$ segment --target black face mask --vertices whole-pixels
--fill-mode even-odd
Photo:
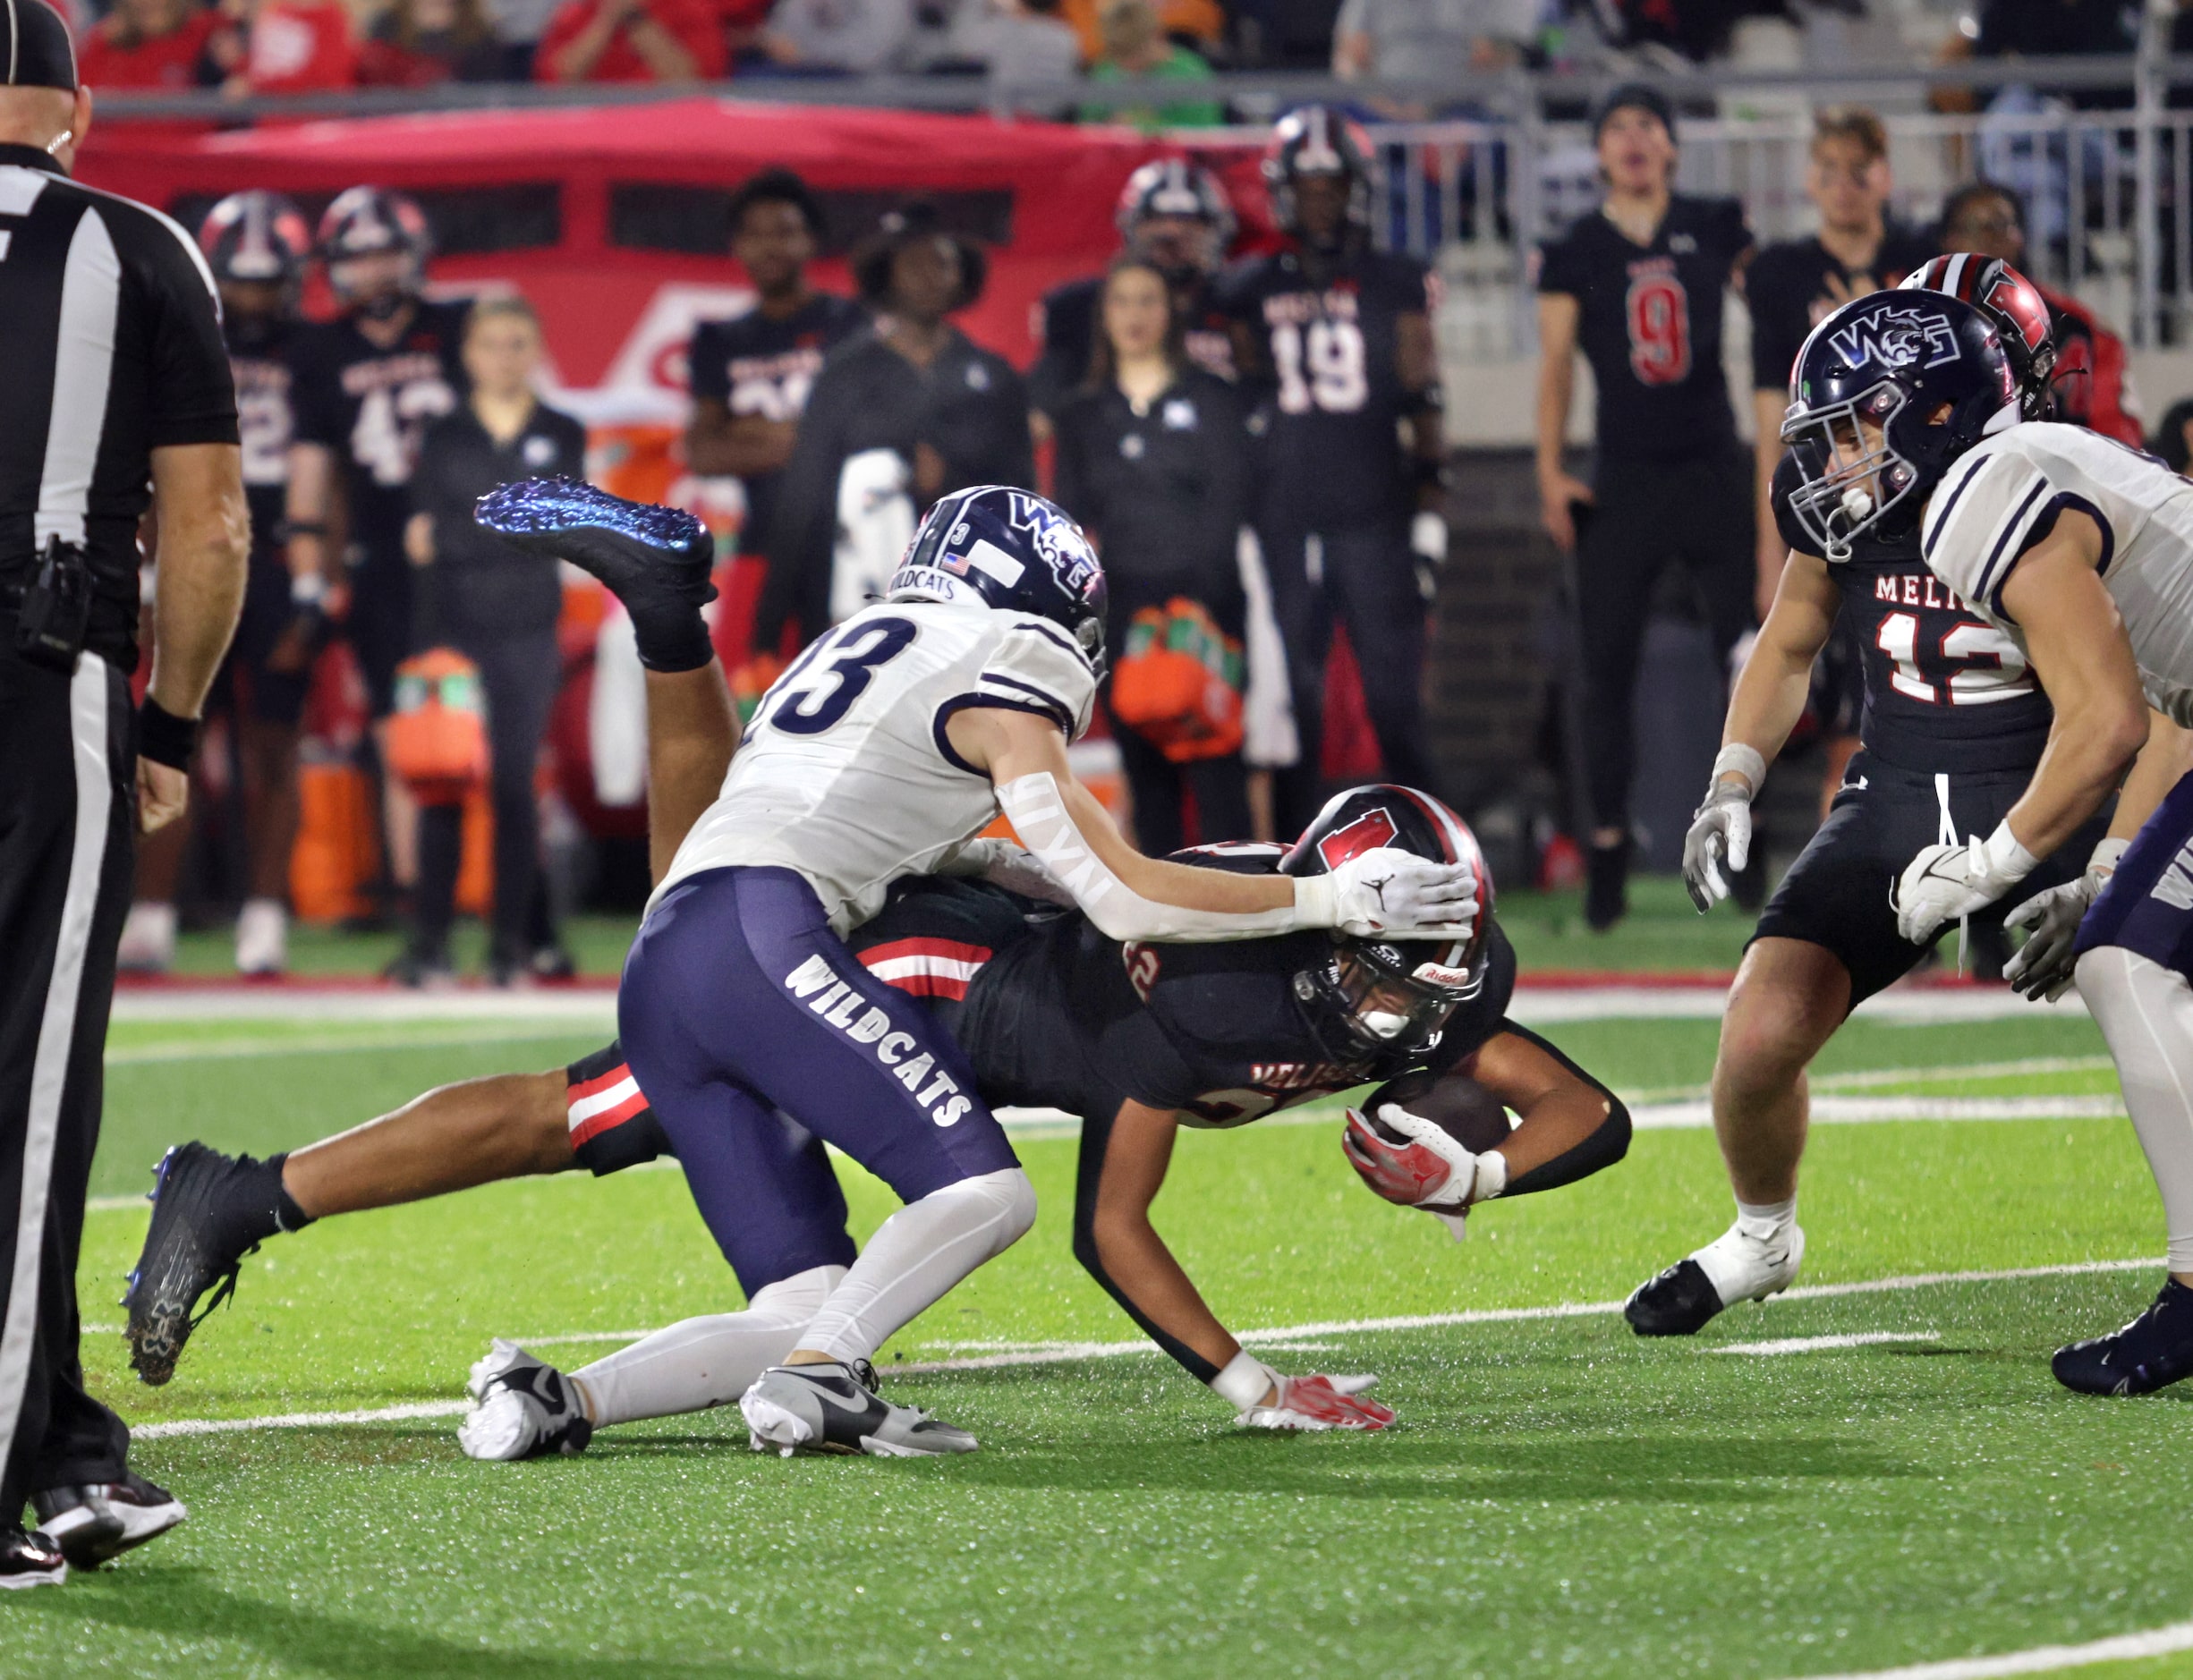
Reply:
[[[354,306],[354,313],[360,318],[378,322],[387,322],[394,319],[412,303],[412,297],[400,289],[378,293],[360,301]]]

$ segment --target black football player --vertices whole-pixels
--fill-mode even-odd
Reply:
[[[1701,911],[1727,893],[1727,873],[1751,848],[1750,802],[1804,707],[1813,663],[1840,613],[1863,656],[1861,748],[1850,759],[1826,819],[1766,904],[1740,966],[1722,1027],[1713,1088],[1714,1119],[1736,1194],[1738,1218],[1728,1232],[1638,1287],[1625,1310],[1639,1335],[1692,1334],[1730,1304],[1778,1293],[1796,1278],[1806,1243],[1796,1218],[1798,1169],[1806,1130],[1806,1067],[1855,1007],[1921,963],[1930,949],[1901,938],[1890,888],[1916,851],[1991,832],[2026,789],[2048,740],[2053,714],[2018,643],[1975,616],[1925,565],[1917,528],[1861,533],[1832,564],[1790,503],[1804,481],[1795,457],[1785,454],[1772,482],[1772,509],[1789,551],[1773,605],[1733,693],[1712,783],[1685,844],[1684,874]],[[1994,325],[2028,418],[2045,413],[2052,366],[2045,309],[2022,277],[1993,260],[1962,255],[1925,264],[1904,285],[1962,297]],[[2078,877],[2106,827],[2106,810],[2031,877],[2035,892]],[[2006,905],[1980,913],[1970,932],[2000,931]]]
[[[1237,222],[1222,185],[1214,174],[1186,160],[1174,158],[1143,164],[1130,175],[1120,194],[1116,217],[1125,252],[1146,259],[1168,277],[1188,359],[1207,371],[1229,380],[1237,374],[1229,320],[1212,285],[1236,235]],[[1032,408],[1040,415],[1054,415],[1060,403],[1086,382],[1091,373],[1097,304],[1104,282],[1101,275],[1068,282],[1046,293],[1037,305],[1035,326],[1041,351],[1027,377]]]
[[[1388,777],[1416,786],[1432,784],[1420,708],[1426,597],[1419,566],[1444,560],[1444,456],[1434,333],[1435,281],[1423,262],[1373,247],[1371,153],[1363,132],[1336,110],[1314,105],[1289,114],[1275,126],[1262,166],[1284,246],[1237,265],[1220,280],[1244,377],[1258,390],[1266,428],[1263,487],[1256,520],[1286,653],[1301,750],[1298,764],[1279,779],[1279,828],[1296,832],[1318,810],[1324,675],[1334,623],[1345,624],[1361,669],[1364,698]]]
[[[1434,946],[1299,935],[1215,946],[1123,945],[1099,935],[1080,912],[968,879],[909,881],[850,944],[873,974],[927,1001],[966,1054],[988,1102],[1058,1107],[1084,1116],[1075,1220],[1075,1255],[1155,1341],[1254,1426],[1381,1429],[1392,1413],[1360,1394],[1368,1379],[1282,1376],[1252,1357],[1214,1316],[1148,1218],[1179,1126],[1231,1127],[1373,1081],[1464,1071],[1522,1121],[1494,1146],[1472,1152],[1398,1105],[1349,1120],[1347,1157],[1378,1194],[1457,1222],[1475,1201],[1553,1188],[1613,1164],[1627,1150],[1628,1116],[1612,1094],[1543,1040],[1505,1019],[1516,964],[1484,884],[1469,938]],[[320,1217],[578,1165],[606,1175],[670,1152],[616,1045],[566,1069],[449,1085],[370,1125],[272,1160],[232,1159],[194,1142],[171,1151],[158,1172],[154,1220],[128,1296],[132,1362],[148,1382],[168,1379],[206,1290],[232,1288],[239,1260],[259,1241]],[[502,1343],[473,1371],[477,1407],[460,1437],[472,1456],[502,1459],[580,1448],[596,1425],[727,1404],[795,1337],[822,1279],[812,1269],[755,1284],[745,1311],[687,1321],[569,1377]],[[1475,856],[1475,840],[1450,810],[1413,789],[1377,785],[1338,797],[1292,850],[1245,844],[1182,855],[1208,868],[1318,873],[1378,844],[1449,861]],[[818,1213],[842,1225],[845,1208],[816,1141],[787,1133],[787,1148],[814,1152],[829,1204]]]
[[[402,537],[412,510],[408,488],[427,425],[456,407],[467,385],[459,356],[466,307],[429,301],[422,294],[432,242],[426,217],[413,199],[373,187],[360,185],[337,195],[321,216],[316,244],[341,312],[334,320],[304,329],[292,358],[295,428],[287,510],[287,560],[302,589],[344,576],[349,589],[344,628],[364,678],[372,717],[383,720],[393,707],[395,666],[411,651],[412,581]]]

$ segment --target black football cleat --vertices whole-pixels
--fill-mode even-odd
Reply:
[[[166,1384],[192,1331],[235,1290],[242,1259],[257,1249],[256,1240],[224,1237],[234,1218],[224,1218],[233,1182],[258,1165],[248,1158],[235,1159],[194,1141],[170,1150],[156,1168],[152,1218],[144,1245],[121,1304],[127,1309],[126,1337],[131,1348],[131,1364],[145,1384]],[[210,1289],[215,1293],[203,1310],[192,1314],[199,1300]]]
[[[475,522],[518,547],[575,564],[600,581],[639,619],[642,607],[667,596],[695,609],[716,597],[710,580],[715,556],[713,539],[697,519],[683,510],[631,501],[570,479],[543,478],[508,484],[480,497],[475,507]]]
[[[2061,1384],[2078,1392],[2097,1396],[2130,1396],[2146,1395],[2193,1375],[2193,1290],[2171,1277],[2145,1311],[2113,1334],[2062,1347],[2054,1354],[2051,1368]]]
[[[1624,1316],[1638,1336],[1694,1335],[1729,1306],[1739,1301],[1762,1301],[1788,1288],[1799,1272],[1805,1246],[1803,1231],[1793,1223],[1780,1226],[1738,1219],[1722,1236],[1642,1284],[1625,1304]]]
[[[64,1584],[70,1567],[59,1545],[45,1533],[25,1531],[18,1526],[0,1527],[0,1591]]]
[[[1638,1336],[1657,1336],[1695,1334],[1722,1311],[1725,1304],[1696,1260],[1687,1257],[1639,1286],[1624,1305],[1624,1317]]]
[[[57,1488],[35,1494],[32,1500],[43,1532],[58,1545],[72,1567],[89,1571],[174,1529],[187,1518],[187,1510],[173,1494],[132,1472],[121,1481]]]

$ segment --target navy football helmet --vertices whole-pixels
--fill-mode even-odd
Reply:
[[[1097,555],[1082,530],[1062,508],[1031,491],[995,485],[974,487],[947,495],[932,505],[886,587],[886,601],[936,601],[1026,613],[1048,620],[1066,630],[1101,678],[1105,669],[1106,582]]]
[[[1938,291],[1973,304],[1993,321],[2018,382],[2024,419],[2046,420],[2051,414],[2051,387],[2057,360],[2053,316],[2045,300],[2036,286],[2002,259],[1966,252],[1934,258],[1900,282],[1904,288]]]
[[[1871,293],[1841,307],[1815,326],[1801,350],[1791,376],[1790,402],[1780,435],[1797,460],[1802,480],[1789,500],[1793,513],[1829,561],[1846,561],[1862,532],[1886,538],[1908,533],[1934,488],[1954,462],[1979,443],[2022,419],[2018,381],[1993,320],[1975,305],[1934,291],[1897,289]]]
[[[1295,189],[1296,181],[1305,176],[1339,175],[1347,182],[1347,222],[1357,227],[1368,227],[1372,214],[1372,146],[1364,130],[1338,109],[1313,104],[1287,114],[1276,123],[1263,152],[1261,167],[1276,221],[1284,231],[1296,235],[1302,232]]]
[[[1328,874],[1349,859],[1379,847],[1396,848],[1438,862],[1469,862],[1476,877],[1476,914],[1467,940],[1402,940],[1336,935],[1331,962],[1296,974],[1293,987],[1323,1039],[1343,1061],[1424,1051],[1435,1044],[1456,1007],[1477,997],[1484,983],[1494,904],[1493,886],[1474,834],[1454,811],[1432,796],[1399,785],[1373,784],[1345,791],[1329,802],[1279,861],[1280,872],[1297,877]],[[1338,1043],[1327,1038],[1328,1029],[1337,1029]]]

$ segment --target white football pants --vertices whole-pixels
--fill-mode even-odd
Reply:
[[[2193,985],[2183,976],[2138,954],[2116,946],[2101,946],[2080,956],[2075,968],[2078,987],[2107,1041],[2118,1071],[2126,1106],[2161,1193],[2166,1219],[2168,1270],[2175,1274],[2193,1273]]]

